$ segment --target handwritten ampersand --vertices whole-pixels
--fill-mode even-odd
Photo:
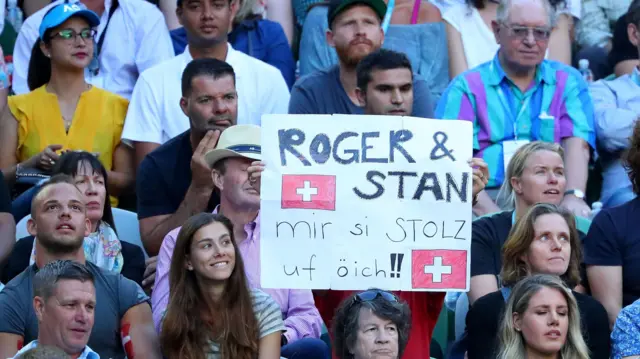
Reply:
[[[441,131],[437,131],[433,136],[434,142],[435,140],[435,145],[431,152],[430,157],[431,160],[438,160],[444,157],[449,157],[453,161],[455,161],[455,157],[451,154],[455,151],[453,150],[449,150],[445,145],[445,143],[448,139],[448,135]],[[441,150],[440,154],[436,153]]]

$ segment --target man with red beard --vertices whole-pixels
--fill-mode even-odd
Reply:
[[[331,0],[328,12],[328,20],[329,28],[326,35],[328,44],[336,49],[339,60],[338,65],[310,74],[299,79],[292,89],[289,107],[289,114],[364,114],[364,109],[360,105],[356,92],[357,84],[356,67],[364,57],[381,48],[384,38],[384,33],[381,27],[382,20],[387,10],[386,5],[383,0]],[[433,106],[429,89],[425,80],[415,75],[413,79],[414,102],[411,113],[407,114],[418,117],[433,118]]]

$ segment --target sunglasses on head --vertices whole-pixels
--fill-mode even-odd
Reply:
[[[374,300],[379,297],[381,297],[386,300],[393,303],[398,302],[398,300],[396,296],[389,292],[380,290],[369,290],[356,294],[354,298],[354,303],[365,302],[369,302]]]

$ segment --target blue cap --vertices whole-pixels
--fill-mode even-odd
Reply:
[[[64,3],[56,6],[49,10],[46,15],[45,15],[39,28],[39,33],[41,40],[44,36],[44,33],[49,29],[56,27],[63,23],[72,16],[80,16],[86,19],[91,27],[96,27],[100,24],[100,19],[96,13],[90,10],[82,8],[79,4],[72,4]]]

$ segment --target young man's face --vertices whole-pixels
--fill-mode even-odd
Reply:
[[[412,114],[413,100],[413,78],[411,70],[406,68],[398,68],[387,70],[374,70],[371,74],[371,80],[368,84],[366,90],[357,89],[357,95],[361,105],[365,107],[365,114],[380,115],[409,116]]]
[[[235,13],[235,3],[231,4],[229,0],[183,0],[182,6],[176,10],[179,21],[186,31],[188,39],[190,45],[200,47],[210,46],[220,42],[226,42],[231,22]]]

